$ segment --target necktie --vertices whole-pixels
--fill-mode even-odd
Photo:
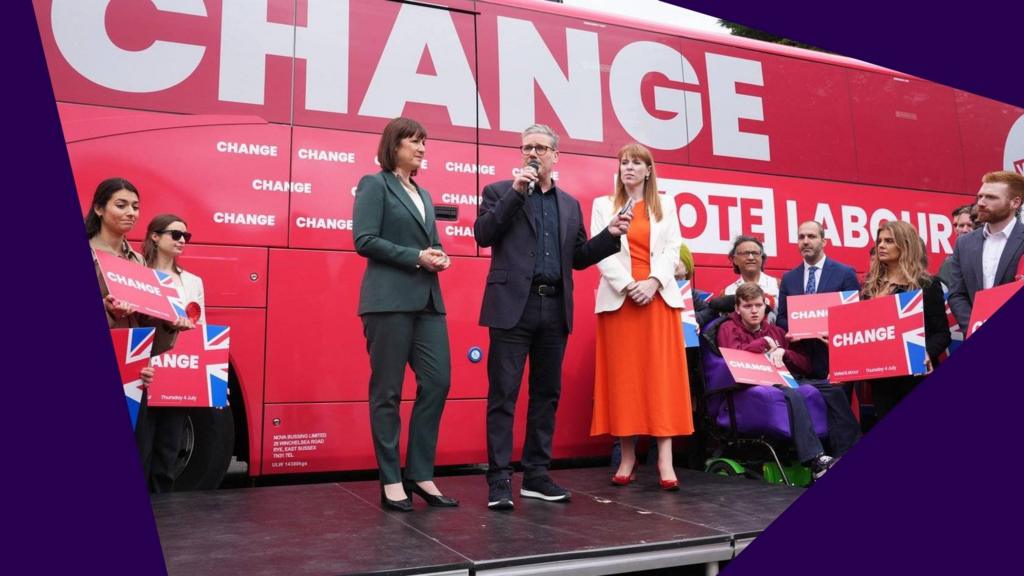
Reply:
[[[818,266],[810,266],[808,269],[808,278],[805,290],[805,294],[812,294],[816,293],[816,281],[815,274]]]

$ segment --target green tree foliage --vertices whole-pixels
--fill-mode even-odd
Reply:
[[[817,47],[774,35],[736,23],[720,19],[718,23],[729,30],[732,35],[785,45],[823,52],[827,51]]]

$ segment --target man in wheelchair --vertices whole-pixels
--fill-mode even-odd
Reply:
[[[860,427],[853,414],[847,397],[841,388],[824,381],[805,381],[800,382],[800,388],[776,387],[785,397],[789,415],[789,426],[798,460],[810,468],[814,479],[819,479],[860,437]],[[716,342],[720,348],[730,348],[756,353],[765,353],[777,367],[786,367],[796,379],[813,372],[810,358],[799,348],[799,342],[792,348],[787,340],[785,330],[767,321],[765,295],[761,287],[753,283],[746,283],[738,287],[735,296],[735,311],[717,325]],[[827,417],[829,443],[832,454],[826,454],[815,428],[808,404],[817,400],[814,395],[824,401]],[[754,391],[740,390],[739,394]]]

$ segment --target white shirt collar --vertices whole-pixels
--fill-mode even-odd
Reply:
[[[817,270],[823,270],[823,265],[826,259],[826,256],[823,251],[820,259],[816,263],[812,264],[807,264],[806,260],[802,260],[803,265],[806,273],[810,266],[816,266]]]
[[[986,239],[992,236],[1002,236],[1008,239],[1017,222],[1017,218],[1016,215],[1011,218],[1009,223],[998,233],[994,233],[990,231],[989,223],[986,223],[983,228],[983,234]]]

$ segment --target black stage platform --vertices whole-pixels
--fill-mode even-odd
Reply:
[[[168,571],[173,575],[227,574],[231,576],[268,575],[419,574],[448,575],[609,574],[705,563],[709,574],[717,572],[717,562],[731,559],[802,493],[800,489],[679,469],[680,492],[660,492],[654,467],[640,468],[637,483],[626,487],[611,487],[607,467],[553,471],[551,477],[574,493],[571,503],[550,503],[518,497],[519,474],[514,482],[516,509],[508,513],[486,509],[487,488],[482,475],[438,478],[444,493],[462,500],[459,509],[433,509],[414,497],[414,513],[384,512],[379,505],[379,485],[375,482],[353,482],[153,495],[153,505]]]

